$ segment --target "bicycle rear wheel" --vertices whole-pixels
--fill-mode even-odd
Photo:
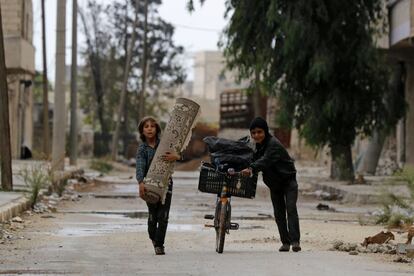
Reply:
[[[223,252],[225,239],[227,222],[228,212],[227,213],[228,202],[222,203],[224,202],[221,202],[217,205],[221,207],[220,208],[219,212],[216,212],[218,216],[218,223],[216,229],[216,252],[221,253]]]

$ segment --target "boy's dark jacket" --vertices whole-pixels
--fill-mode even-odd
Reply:
[[[285,148],[278,139],[268,134],[262,144],[256,144],[256,151],[254,154],[254,161],[251,165],[251,167],[255,173],[262,170],[263,176],[263,181],[269,188],[273,189],[282,188],[285,183],[296,176],[296,171],[294,161],[289,154]]]

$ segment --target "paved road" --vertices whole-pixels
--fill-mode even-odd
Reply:
[[[314,207],[318,202],[301,198],[299,206],[301,218],[303,252],[297,253],[280,253],[276,250],[279,245],[275,224],[271,216],[271,204],[264,187],[259,188],[257,198],[253,200],[234,198],[232,203],[233,209],[233,216],[240,224],[240,229],[231,233],[226,239],[225,252],[220,255],[215,253],[214,246],[215,238],[214,231],[203,227],[205,221],[202,216],[214,209],[214,195],[198,193],[193,179],[176,179],[175,184],[169,229],[167,235],[166,256],[155,256],[146,232],[146,204],[135,196],[136,185],[127,181],[117,184],[92,186],[82,192],[82,197],[79,202],[64,201],[60,203],[57,213],[36,215],[25,217],[27,227],[18,234],[21,238],[10,243],[0,244],[0,275],[201,275],[211,275],[216,272],[225,275],[384,275],[413,275],[414,267],[410,264],[394,264],[390,256],[366,255],[351,256],[346,253],[328,251],[330,241],[336,238],[346,238],[350,241],[358,241],[367,233],[379,230],[379,226],[367,226],[363,227],[358,224],[358,213],[365,213],[362,207],[335,205],[340,212],[334,213],[317,211]]]

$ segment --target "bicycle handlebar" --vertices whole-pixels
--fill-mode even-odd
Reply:
[[[209,170],[216,172],[216,173],[228,176],[244,176],[240,173],[242,172],[235,172],[233,168],[229,168],[227,172],[222,172],[218,170],[215,168],[208,166],[204,164],[202,164],[202,167]]]

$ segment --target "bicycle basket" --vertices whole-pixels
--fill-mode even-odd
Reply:
[[[227,183],[227,190],[228,195],[245,198],[253,198],[255,197],[257,182],[257,175],[253,175],[252,177],[247,177],[235,175],[233,176],[217,171],[213,168],[209,167],[205,165],[201,165],[198,190],[202,192],[216,194],[220,194],[222,190],[224,183]]]

